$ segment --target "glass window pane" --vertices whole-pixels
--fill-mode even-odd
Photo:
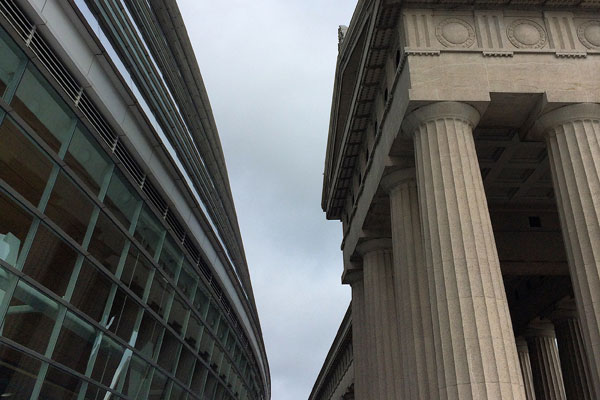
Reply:
[[[91,137],[87,130],[79,123],[76,128],[72,139],[70,142],[67,154],[65,156],[65,161],[68,166],[72,168],[94,193],[98,195],[103,182],[113,163],[100,147]]]
[[[1,191],[0,192],[0,227],[0,259],[15,267],[21,247],[26,237],[32,222],[32,217],[20,207],[10,198]]]
[[[61,239],[44,225],[40,224],[23,268],[23,272],[60,296],[64,295],[70,279],[78,254],[74,249]]]
[[[168,323],[177,333],[181,335],[184,322],[188,312],[188,309],[179,295],[175,295],[173,300],[168,319]]]
[[[135,234],[135,238],[139,241],[143,248],[147,250],[152,257],[155,253],[160,240],[165,231],[164,227],[159,222],[148,207],[144,205],[141,211],[139,219],[137,223]]]
[[[100,212],[87,250],[106,268],[114,274],[116,272],[126,239],[124,235],[108,217],[105,213]]]
[[[30,65],[27,69],[20,83],[15,96],[12,102],[12,106],[17,112],[29,125],[53,150],[57,152],[70,135],[74,118],[73,114],[54,89],[52,89],[43,76],[38,72],[36,68]]]
[[[8,36],[5,32],[0,32],[0,53],[3,57],[0,57],[0,97],[4,94],[6,87],[12,82],[15,77],[15,74],[20,64],[23,57],[12,40]]]
[[[104,202],[113,215],[122,223],[125,228],[129,228],[131,224],[131,221],[137,209],[141,202],[140,198],[133,188],[127,181],[120,172],[116,171],[112,175]]]
[[[198,287],[196,291],[196,294],[194,298],[194,305],[195,309],[199,312],[202,318],[206,318],[206,313],[209,303],[209,299],[206,293],[199,287]]]
[[[62,326],[52,358],[58,362],[80,373],[85,374],[89,358],[96,339],[98,334],[95,328],[80,318],[68,311]]]
[[[209,310],[207,318],[207,323],[210,328],[214,330],[219,317],[219,313],[217,308],[216,308],[212,302],[211,301],[209,308]]]
[[[135,302],[120,289],[118,289],[115,296],[109,315],[108,322],[108,328],[111,332],[115,333],[120,337],[127,342],[129,342],[140,308],[136,302]]]
[[[189,383],[195,360],[196,360],[195,356],[188,350],[184,347],[183,348],[179,360],[177,367],[176,373],[176,377],[181,381],[187,384]]]
[[[124,268],[120,280],[126,285],[141,299],[148,283],[150,272],[153,268],[151,263],[137,249],[133,244],[130,248]]]
[[[193,392],[198,394],[201,393],[202,387],[206,378],[206,375],[208,372],[205,366],[198,360],[195,365],[194,371],[190,388]]]
[[[115,374],[119,365],[123,360],[124,348],[105,335],[104,334],[102,337],[101,343],[97,351],[97,356],[91,377],[95,380],[109,387],[115,376]]]
[[[131,397],[132,398],[139,398],[142,391],[149,383],[149,373],[151,370],[148,364],[143,360],[137,356],[133,355],[130,361],[127,371],[122,378],[123,384],[122,393]]]
[[[8,399],[29,399],[35,384],[35,380],[41,365],[41,362],[23,353],[5,345],[0,344],[0,392],[7,394],[12,393],[13,395]]]
[[[201,330],[201,325],[199,321],[192,315],[189,320],[185,336],[185,340],[188,344],[194,348],[198,347],[197,346]]]
[[[167,237],[165,241],[161,251],[159,260],[159,264],[163,269],[169,276],[170,278],[174,279],[183,257],[183,253],[181,251],[170,237]]]
[[[163,318],[165,314],[165,308],[170,297],[172,293],[172,289],[170,289],[167,281],[157,272],[156,272],[153,280],[149,296],[147,302],[151,309],[152,309],[158,314]]]
[[[153,358],[156,348],[157,342],[164,329],[151,315],[145,312],[143,316],[135,346],[136,349],[149,358]]]
[[[53,328],[58,310],[58,304],[47,297],[29,285],[23,282],[19,282],[12,299],[3,322],[2,331],[2,335],[41,354],[44,354]]]
[[[98,322],[100,322],[112,284],[110,280],[96,269],[93,265],[88,262],[84,262],[80,271],[71,302],[75,306]]]
[[[177,284],[187,298],[191,298],[193,291],[196,286],[197,280],[197,276],[188,262],[184,260],[183,266],[180,273]]]
[[[18,128],[10,118],[5,118],[0,127],[0,178],[34,205],[38,205],[48,180],[53,165],[49,158]]]
[[[155,369],[148,399],[151,400],[162,400],[165,398],[167,386],[168,381],[164,374]]]
[[[81,388],[83,381],[76,377],[51,366],[48,369],[40,394],[40,399],[49,400],[75,400]]]
[[[169,399],[176,400],[186,400],[187,398],[187,392],[180,386],[176,383],[174,383],[171,392]]]
[[[94,207],[87,196],[61,171],[58,176],[46,209],[45,214],[53,220],[63,231],[74,239],[77,243],[82,243]]]
[[[158,360],[158,365],[159,365],[169,372],[173,372],[179,347],[182,345],[180,343],[170,331],[166,330],[163,338],[159,355]]]

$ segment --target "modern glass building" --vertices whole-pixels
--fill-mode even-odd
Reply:
[[[269,371],[250,280],[219,138],[199,69],[175,0],[0,0],[0,397],[10,399],[269,399],[270,391]]]

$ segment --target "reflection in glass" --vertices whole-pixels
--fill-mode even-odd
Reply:
[[[152,381],[150,391],[148,398],[150,400],[162,400],[165,398],[168,381],[164,374],[163,374],[157,370],[154,370],[153,380]]]
[[[112,162],[102,149],[91,137],[87,130],[79,123],[76,128],[64,159],[67,165],[72,168],[85,183],[91,191],[97,195],[107,174],[111,168]]]
[[[139,241],[143,248],[147,250],[151,256],[154,256],[158,245],[165,231],[164,228],[145,204],[141,211],[134,236]]]
[[[72,298],[71,303],[85,313],[98,322],[100,322],[110,290],[112,284],[110,280],[96,269],[91,263],[85,261],[82,266]]]
[[[0,53],[3,57],[0,57],[0,97],[4,94],[6,88],[13,80],[18,69],[22,59],[21,52],[16,49],[11,39],[4,32],[0,32]]]
[[[68,311],[62,326],[52,358],[62,364],[80,373],[85,374],[91,352],[98,334],[96,330],[89,324],[72,313]]]
[[[165,330],[159,355],[158,360],[158,364],[162,367],[169,372],[173,372],[175,365],[176,358],[178,350],[181,345],[179,341],[172,335],[170,331]]]
[[[182,334],[182,328],[189,309],[184,305],[183,301],[179,295],[175,295],[172,304],[169,314],[168,323],[178,334]]]
[[[64,295],[70,279],[78,255],[73,248],[63,241],[43,224],[40,224],[23,268],[23,272],[60,296]]]
[[[105,335],[101,335],[101,341],[99,347],[96,343],[95,351],[97,352],[96,359],[91,377],[95,380],[105,385],[110,387],[112,383],[116,381],[118,377],[117,375],[121,373],[123,366],[121,366],[121,370],[117,367],[124,361],[124,348],[118,344],[113,340]]]
[[[134,355],[130,361],[126,372],[122,376],[122,393],[129,396],[132,398],[139,398],[143,390],[149,383],[149,373],[151,370],[148,364],[140,358]]]
[[[119,171],[115,171],[111,178],[104,202],[107,207],[111,212],[121,223],[124,227],[128,229],[137,209],[141,205],[141,200],[135,191]]]
[[[2,335],[41,354],[44,354],[53,328],[58,311],[58,304],[24,282],[20,281],[14,293],[2,324]]]
[[[124,235],[108,217],[105,213],[100,212],[98,216],[90,242],[88,246],[88,251],[107,269],[114,274],[116,271],[126,239]]]
[[[108,321],[108,328],[111,332],[115,333],[125,341],[129,342],[139,310],[140,309],[137,303],[127,296],[125,292],[120,289],[117,289],[109,315]]]
[[[11,118],[6,117],[0,126],[0,178],[36,207],[39,203],[47,183],[53,164],[49,159],[14,123]]]
[[[196,359],[192,353],[183,346],[181,353],[178,363],[176,373],[176,377],[181,381],[188,384],[193,370],[194,363]]]
[[[45,212],[64,232],[73,238],[77,242],[81,244],[85,235],[92,211],[94,207],[87,196],[61,171],[58,176],[47,206]]]
[[[147,302],[151,309],[153,309],[156,313],[162,317],[164,317],[165,313],[165,309],[172,293],[172,291],[169,287],[168,283],[165,278],[161,276],[158,272],[156,272],[152,283],[150,292],[149,297]]]
[[[188,261],[184,260],[177,283],[178,287],[183,291],[184,295],[188,298],[192,298],[193,291],[196,286],[197,282],[197,274],[194,273],[192,268]]]
[[[11,399],[29,399],[35,384],[35,379],[41,364],[38,360],[28,356],[23,353],[5,345],[0,344],[0,373],[0,393]]]
[[[139,331],[135,347],[138,350],[144,355],[152,359],[156,350],[158,340],[160,337],[164,329],[148,312],[144,312]]]
[[[148,283],[150,272],[153,268],[151,264],[133,244],[130,248],[121,276],[121,281],[133,291],[140,299],[143,298],[143,294]]]
[[[39,399],[50,400],[75,400],[81,388],[83,381],[76,377],[52,366],[49,366],[40,395]]]
[[[26,237],[33,218],[20,207],[10,198],[0,191],[0,218],[0,259],[1,259],[12,266],[16,266],[17,261],[21,245],[24,241]]]
[[[180,249],[178,249],[171,237],[167,237],[167,238],[164,242],[160,255],[159,264],[171,279],[174,279],[180,266],[183,256],[183,254]]]
[[[17,112],[29,125],[55,152],[59,151],[61,145],[69,138],[72,128],[74,116],[68,107],[56,92],[31,63],[25,72],[17,89],[16,94],[11,104]]]

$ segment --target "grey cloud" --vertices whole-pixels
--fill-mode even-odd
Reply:
[[[322,177],[334,72],[337,53],[337,25],[349,23],[356,1],[235,0],[227,2],[214,1],[178,0],[207,88],[223,146],[256,297],[272,373],[272,399],[306,399],[309,393],[349,302],[349,289],[339,283],[342,266],[340,222],[327,221],[320,208]]]

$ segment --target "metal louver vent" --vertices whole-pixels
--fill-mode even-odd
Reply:
[[[82,93],[76,105],[79,109],[87,118],[91,125],[96,129],[100,136],[108,146],[111,149],[115,149],[118,137],[112,130],[96,109],[86,93]]]
[[[17,32],[22,39],[26,41],[30,32],[32,31],[32,26],[33,26],[18,7],[11,1],[0,1],[0,12],[9,22]]]
[[[172,228],[175,235],[179,238],[180,242],[183,242],[184,238],[186,237],[185,230],[183,227],[176,218],[174,214],[171,210],[167,210],[165,217],[165,219],[171,227]]]
[[[240,327],[237,317],[232,314],[231,307],[207,265],[201,257],[197,247],[191,242],[185,229],[173,213],[168,207],[167,203],[148,179],[144,171],[119,139],[118,135],[111,127],[80,84],[56,55],[31,22],[13,0],[0,0],[0,13],[37,57],[39,61],[71,100],[75,108],[79,109],[100,138],[106,144],[133,179],[158,209],[169,226],[182,242],[215,292],[218,299],[231,318],[232,326],[238,335],[245,350],[248,350],[248,339]]]
[[[136,162],[128,151],[125,147],[122,142],[116,141],[114,148],[114,153],[125,168],[130,174],[134,179],[136,183],[140,186],[144,183],[146,179],[146,175]]]
[[[79,93],[80,87],[49,47],[41,37],[36,30],[32,34],[29,46],[36,54],[40,60],[57,81],[61,87],[73,102],[75,102]]]
[[[154,185],[150,181],[146,180],[142,186],[142,191],[147,195],[149,199],[152,203],[157,209],[164,219],[168,210],[168,205],[160,195]]]

